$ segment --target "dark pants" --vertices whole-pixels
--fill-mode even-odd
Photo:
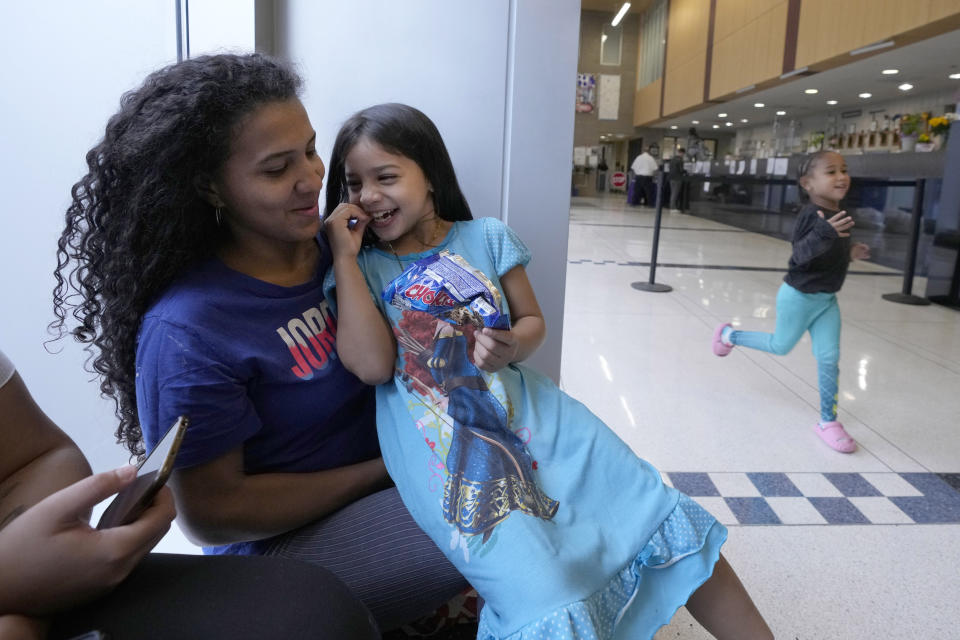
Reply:
[[[640,201],[646,206],[651,207],[655,206],[655,185],[652,176],[637,176],[637,188],[639,192]]]
[[[342,582],[326,569],[294,560],[253,556],[216,556],[149,554],[125,581],[107,595],[87,605],[60,615],[52,621],[51,640],[68,638],[98,629],[112,640],[136,639],[141,640],[218,640],[260,640],[266,638],[352,638],[371,640],[380,637],[370,613]]]
[[[287,557],[326,567],[348,586],[372,612],[383,632],[430,614],[469,586],[466,581],[433,541],[421,530],[403,504],[395,487],[359,499],[321,521],[303,527],[275,539],[264,555]]]
[[[678,209],[679,207],[682,184],[682,179],[678,177],[676,178],[672,177],[669,179],[670,185],[670,209]]]

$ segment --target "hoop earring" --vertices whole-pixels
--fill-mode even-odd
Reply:
[[[216,207],[215,210],[215,218],[216,224],[218,227],[222,226],[222,208],[220,207]]]

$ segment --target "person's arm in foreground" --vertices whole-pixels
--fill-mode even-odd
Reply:
[[[93,507],[134,480],[135,468],[127,467],[89,477],[90,469],[80,450],[37,406],[20,377],[15,373],[8,383],[0,388],[0,512],[3,524],[0,537],[0,629],[22,629],[30,625],[20,616],[48,614],[89,599],[110,589],[122,580],[167,531],[175,513],[169,491],[163,491],[148,510],[133,524],[104,531],[96,531],[87,523]]]

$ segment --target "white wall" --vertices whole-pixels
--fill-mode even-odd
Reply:
[[[516,230],[534,253],[528,272],[547,322],[548,339],[528,363],[557,380],[560,372],[570,204],[570,184],[575,112],[575,84],[578,52],[580,3],[576,0],[514,0],[512,4],[511,61],[508,72],[507,142],[505,148],[505,195],[502,211],[503,220]]]
[[[250,53],[254,52],[255,34],[255,0],[190,0],[188,5],[189,39],[189,56],[193,58],[206,54],[229,52],[234,53]]]
[[[11,357],[42,408],[77,441],[97,471],[127,462],[127,457],[112,435],[116,425],[112,403],[101,399],[97,380],[82,369],[86,354],[68,338],[49,346],[60,353],[50,354],[44,348],[47,324],[52,320],[52,296],[56,243],[61,231],[72,185],[85,173],[84,154],[102,137],[108,117],[117,110],[121,94],[139,84],[148,72],[177,58],[174,3],[169,0],[102,0],[82,2],[48,1],[4,3],[3,15],[6,28],[0,46],[4,63],[0,68],[0,139],[3,149],[1,176],[3,199],[0,226],[0,347]]]
[[[577,0],[486,0],[482,2],[355,0],[348,3],[317,3],[310,0],[290,0],[276,4],[275,51],[296,63],[306,82],[304,102],[317,133],[318,147],[326,159],[340,124],[357,110],[380,102],[404,102],[422,110],[435,121],[450,151],[462,187],[476,217],[497,216],[512,225],[534,251],[529,273],[548,322],[550,338],[529,363],[555,378],[559,376],[569,203],[569,172],[572,143],[579,8]]]

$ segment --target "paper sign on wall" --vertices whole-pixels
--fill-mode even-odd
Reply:
[[[620,96],[620,75],[601,74],[598,89],[598,119],[603,120],[618,120]]]

